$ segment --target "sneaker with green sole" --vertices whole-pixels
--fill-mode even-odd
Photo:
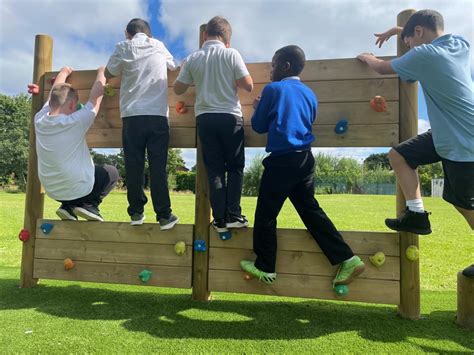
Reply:
[[[351,260],[345,261],[341,263],[337,274],[333,282],[333,286],[351,283],[356,277],[363,273],[365,269],[365,265],[363,261],[358,256],[354,256]]]
[[[277,274],[275,273],[269,273],[259,270],[255,265],[253,261],[245,260],[241,260],[240,263],[241,268],[245,271],[261,281],[265,282],[267,284],[271,284],[275,281]]]

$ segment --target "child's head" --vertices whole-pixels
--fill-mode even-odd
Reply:
[[[126,35],[128,39],[130,39],[134,37],[137,33],[143,33],[147,35],[147,36],[151,38],[152,36],[150,27],[147,21],[144,20],[139,18],[134,18],[127,24],[126,31]]]
[[[207,38],[211,37],[216,38],[222,42],[228,47],[230,46],[230,41],[232,34],[232,29],[230,23],[224,18],[220,16],[215,16],[208,22],[206,26],[206,30]]]
[[[287,77],[299,75],[302,71],[305,65],[305,54],[303,50],[299,47],[295,45],[290,45],[283,47],[276,51],[272,59],[271,80],[275,82],[275,81],[279,81]]]
[[[403,29],[401,37],[408,47],[412,48],[419,45],[431,43],[436,38],[442,34],[444,30],[444,21],[442,16],[439,12],[432,10],[420,10],[411,15]]]
[[[78,93],[71,85],[66,83],[62,83],[53,86],[50,98],[49,105],[52,111],[58,110],[64,114],[70,114],[76,111],[76,107],[79,100]]]

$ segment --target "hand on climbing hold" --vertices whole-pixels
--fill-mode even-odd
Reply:
[[[28,93],[33,95],[37,95],[39,92],[39,86],[35,84],[29,84],[27,85],[28,89]]]

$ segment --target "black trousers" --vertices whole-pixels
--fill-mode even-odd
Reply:
[[[271,155],[263,160],[263,164],[265,168],[261,181],[255,215],[254,236],[254,251],[257,256],[255,264],[258,269],[271,273],[275,272],[277,245],[277,237],[276,233],[277,223],[277,217],[287,197],[289,197],[306,227],[332,265],[338,264],[354,255],[350,248],[345,242],[329,218],[321,208],[314,196],[314,188],[313,179],[315,162],[310,150],[302,152],[295,152],[277,156]]]
[[[94,207],[98,209],[98,207],[102,202],[106,195],[108,195],[113,188],[116,184],[119,178],[119,174],[117,170],[114,166],[106,165],[95,165],[94,183],[92,191],[87,195],[83,197],[73,200],[67,201],[60,201],[63,205],[68,206],[74,207],[78,206],[89,205]]]
[[[244,148],[244,141],[243,118],[231,114],[219,113],[207,113],[197,116],[197,124],[198,132],[202,147],[203,158],[207,171],[209,183],[210,199],[214,220],[228,219],[233,216],[237,217],[241,217],[241,208],[240,204],[243,180],[243,172],[245,163]]]
[[[151,195],[154,209],[157,219],[162,218],[168,218],[171,213],[171,204],[169,194],[166,169],[168,153],[169,137],[169,125],[168,118],[163,116],[132,116],[130,117],[123,117],[123,123],[122,136],[125,162],[126,176],[127,195],[129,206],[127,210],[129,215],[140,214],[144,213],[144,206],[147,202],[147,198],[144,192],[144,182],[145,152],[147,152],[150,174],[150,181]]]

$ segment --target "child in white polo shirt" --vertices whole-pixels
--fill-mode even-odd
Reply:
[[[172,213],[167,180],[166,166],[169,140],[168,103],[168,90],[167,69],[175,70],[177,66],[172,56],[161,41],[152,38],[149,24],[144,20],[135,18],[128,23],[125,33],[126,40],[118,43],[114,52],[107,64],[106,77],[121,76],[120,105],[120,111],[123,122],[122,136],[125,162],[127,194],[129,204],[128,211],[132,225],[141,225],[145,219],[144,206],[147,202],[147,198],[144,192],[145,151],[147,151],[150,170],[150,179],[151,195],[156,218],[162,230],[171,229],[180,220]]]
[[[216,16],[208,22],[204,36],[205,40],[202,48],[187,57],[177,79],[174,84],[174,92],[179,95],[184,94],[191,84],[195,84],[196,88],[195,112],[199,137],[201,142],[204,161],[208,175],[210,191],[210,200],[214,219],[213,225],[218,232],[225,232],[229,228],[236,228],[248,226],[248,222],[242,214],[240,203],[243,178],[244,160],[244,140],[243,121],[240,102],[237,93],[238,87],[249,92],[253,90],[253,82],[241,56],[237,50],[230,48],[230,40],[232,32],[230,24],[226,19]]]
[[[95,82],[91,90],[88,101],[83,108],[76,110],[78,103],[78,92],[69,84],[65,83],[66,79],[72,72],[72,68],[64,67],[58,74],[47,102],[34,118],[39,178],[48,196],[62,203],[56,213],[62,220],[77,220],[77,216],[94,221],[103,221],[98,208],[104,197],[112,190],[118,179],[118,172],[116,168],[108,165],[94,166],[85,137],[88,130],[93,123],[101,103],[105,86],[104,66],[98,69]]]

